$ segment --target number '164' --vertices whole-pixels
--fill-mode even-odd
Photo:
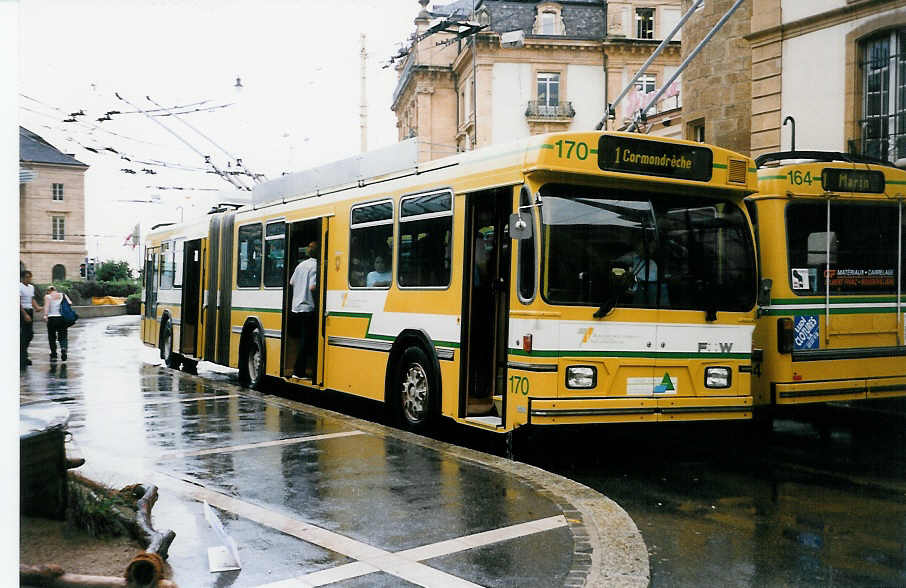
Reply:
[[[510,385],[510,390],[512,394],[517,394],[528,395],[530,388],[530,384],[528,378],[516,375],[512,375],[509,379]]]

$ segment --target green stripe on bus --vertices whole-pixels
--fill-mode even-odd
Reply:
[[[712,167],[718,169],[727,169],[727,164],[713,163]]]
[[[900,180],[886,180],[886,183],[889,184],[902,185],[906,185],[906,181]]]
[[[847,297],[842,297],[838,296],[830,298],[831,304],[852,303],[879,303],[877,302],[896,303],[896,295],[890,295],[888,296]],[[771,299],[771,305],[791,305],[814,304],[824,304],[825,297],[813,297]],[[901,297],[902,301],[906,302],[906,297]]]
[[[758,179],[761,180],[786,180],[788,176],[784,175],[760,175]]]
[[[748,168],[748,172],[751,173],[757,173],[758,169],[756,168]]]
[[[595,148],[591,148],[593,149],[590,149],[590,153],[593,154],[597,154],[598,152],[599,151]]]
[[[542,144],[541,147],[541,149],[549,149],[551,150],[555,147],[551,144]]]
[[[806,315],[814,315],[819,316],[825,314],[825,308],[785,308],[783,309],[767,309],[763,311],[762,315],[777,316],[786,316],[791,315],[795,316]],[[882,308],[832,308],[830,310],[830,315],[859,314],[882,314],[897,313],[896,307]]]
[[[266,308],[252,307],[240,307],[234,306],[230,308],[233,311],[261,312],[278,313],[282,313],[281,309]]]
[[[751,353],[704,353],[670,352],[655,353],[649,352],[631,352],[597,351],[561,350],[549,351],[535,351],[527,352],[520,349],[510,348],[509,353],[514,356],[548,358],[591,357],[605,358],[609,357],[618,358],[640,358],[663,359],[751,359]]]

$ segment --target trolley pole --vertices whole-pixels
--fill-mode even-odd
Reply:
[[[632,132],[638,128],[638,123],[652,105],[655,104],[671,85],[681,74],[688,65],[698,54],[701,50],[722,27],[745,0],[737,0],[730,8],[727,12],[714,26],[709,32],[680,65],[675,73],[663,84],[661,88],[649,102],[637,113],[629,127],[627,128],[627,132]]]

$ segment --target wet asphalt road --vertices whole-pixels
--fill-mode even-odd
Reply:
[[[611,430],[561,432],[543,437],[544,450],[527,449],[521,457],[529,462],[592,487],[620,504],[640,528],[649,552],[652,586],[712,586],[735,587],[793,586],[904,586],[906,577],[906,421],[844,411],[829,416],[821,411],[806,411],[797,419],[821,417],[816,424],[802,420],[778,420],[767,437],[750,436],[739,426],[683,426],[658,430],[632,425]]]
[[[906,586],[906,421],[844,411],[833,414],[829,426],[820,427],[803,420],[778,420],[772,433],[759,438],[737,424],[654,427],[635,425],[535,432],[516,436],[516,458],[595,488],[624,507],[640,529],[648,548],[652,586]],[[41,382],[50,397],[66,402],[67,382],[85,380],[94,363],[109,361],[157,362],[155,351],[137,345],[137,321],[130,316],[110,321],[90,337],[76,336],[72,354],[87,358],[84,362],[53,366],[46,362],[46,340],[36,337],[31,354],[44,360],[22,376],[24,382]],[[144,419],[143,411],[173,411],[171,405],[154,406],[154,397],[171,391],[198,392],[204,385],[173,370],[149,366],[109,373],[105,388],[134,386],[137,372],[147,402],[145,408],[126,403],[114,413],[88,409],[109,402],[106,395],[85,389],[86,413],[78,418]],[[223,413],[207,430],[176,431],[145,425],[145,437],[173,452],[189,448],[238,421]],[[348,562],[342,555],[308,545],[276,569],[260,572],[275,579],[303,565],[325,568]],[[191,479],[198,472],[232,468],[237,455],[194,456],[175,462],[173,476]],[[519,559],[491,549],[471,560],[451,558],[447,570],[466,573]],[[437,438],[499,453],[503,451],[499,442],[455,428],[439,433]],[[160,521],[164,527],[186,517],[196,520],[193,533],[210,533],[200,516],[175,504],[158,508],[172,519]],[[129,438],[122,438],[117,452],[123,472],[140,471],[143,463]],[[269,475],[293,478],[288,468],[312,469],[303,461],[282,461],[279,449],[270,456],[274,468],[260,471],[261,481]],[[106,359],[93,354],[93,337],[121,339],[120,357]],[[280,420],[277,429],[309,429],[313,423],[294,422],[295,417],[265,409],[260,418]],[[259,498],[305,504],[312,489],[289,486],[281,490],[285,496]],[[394,576],[373,574],[341,585],[406,585]],[[261,540],[265,549],[299,550],[298,541],[269,536]],[[255,537],[262,529],[240,517],[230,520],[239,536]],[[201,372],[213,387],[205,393],[216,394],[217,381],[232,382],[233,375],[207,370],[202,363]],[[512,548],[544,551],[546,546],[529,537]],[[230,495],[251,489],[230,488],[230,480],[207,479]],[[205,567],[206,557],[197,553],[177,564]],[[260,432],[231,431],[246,442],[261,441]],[[339,521],[342,530],[355,535],[353,521]],[[214,410],[248,410],[232,402]],[[406,540],[390,530],[387,545]],[[548,513],[544,504],[528,504],[541,515]],[[258,493],[266,493],[271,485],[261,484]],[[336,432],[323,425],[318,434]],[[340,447],[345,439],[326,441]],[[501,492],[519,493],[518,486]],[[541,570],[555,575],[563,570]],[[85,439],[86,446],[100,441]],[[357,410],[343,403],[343,410]]]

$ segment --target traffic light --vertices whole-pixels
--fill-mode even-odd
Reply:
[[[90,261],[87,266],[87,277],[90,281],[95,279],[95,263],[92,261]]]
[[[81,262],[79,271],[81,279],[82,278],[86,278],[86,264]]]

